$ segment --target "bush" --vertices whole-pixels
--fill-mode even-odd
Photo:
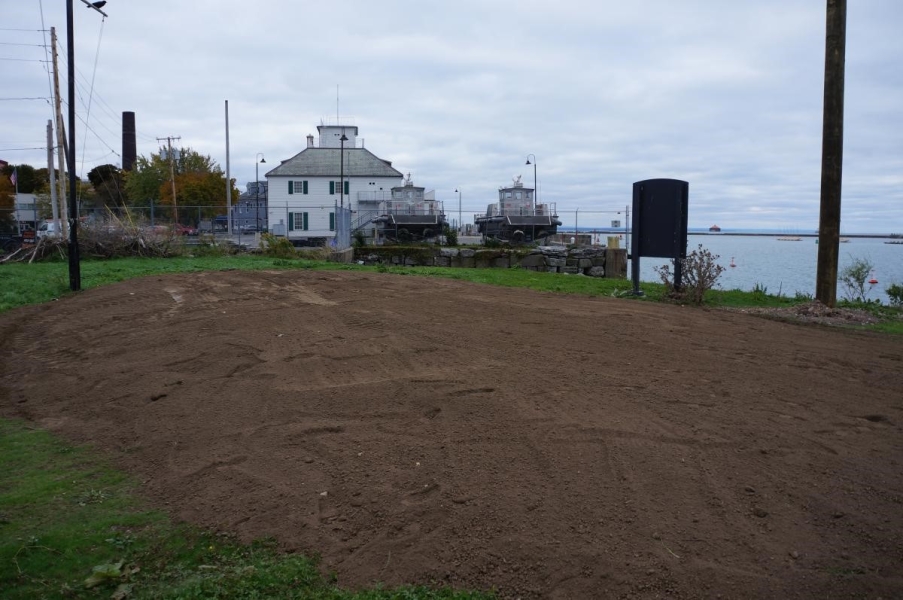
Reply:
[[[704,301],[705,293],[714,287],[725,268],[717,263],[718,255],[714,255],[700,244],[697,249],[688,254],[686,258],[681,259],[682,280],[679,289],[675,284],[670,264],[656,268],[666,289],[666,295],[680,302],[688,301],[700,306]]]
[[[885,289],[885,293],[888,295],[891,306],[898,307],[903,307],[903,285],[899,284],[893,284]]]
[[[354,231],[354,237],[353,246],[357,248],[361,248],[367,245],[366,239],[363,232],[360,230]]]
[[[292,243],[286,237],[278,237],[268,233],[264,233],[261,237],[261,251],[264,255],[276,258],[296,258],[298,255]]]
[[[443,233],[445,237],[447,246],[458,246],[458,235],[457,230],[453,229],[446,225]]]
[[[838,278],[844,289],[844,298],[851,302],[865,302],[868,294],[871,289],[870,284],[867,290],[867,282],[874,266],[868,259],[853,259],[852,263],[840,271],[839,278]]]

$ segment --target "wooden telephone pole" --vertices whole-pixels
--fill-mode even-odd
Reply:
[[[51,31],[53,71],[54,75],[54,94],[59,175],[57,200],[61,217],[61,232],[64,239],[69,239],[68,220],[65,216],[67,212],[67,194],[66,190],[67,180],[64,158],[64,151],[68,157],[68,150],[66,142],[65,126],[61,106],[58,64],[57,39],[55,27],[51,27]]]
[[[816,299],[826,306],[832,307],[836,306],[836,295],[840,230],[843,138],[844,72],[845,54],[846,0],[827,0],[825,71],[824,85],[823,132],[821,193],[816,286]]]
[[[181,140],[180,136],[169,136],[165,138],[155,138],[159,141],[167,140],[168,146],[168,151],[170,163],[171,179],[173,198],[173,214],[174,224],[178,224],[178,210],[176,194],[176,187],[174,177],[174,161],[172,147],[172,140]]]

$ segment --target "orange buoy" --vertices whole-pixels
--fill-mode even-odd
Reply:
[[[868,281],[868,283],[873,285],[878,283],[878,281],[876,277],[875,276],[874,272],[871,273],[871,277]]]
[[[731,257],[731,261],[729,265],[731,267],[736,267],[736,265],[734,261],[734,257]]]

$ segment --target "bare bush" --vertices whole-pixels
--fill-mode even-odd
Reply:
[[[717,263],[718,255],[714,255],[700,244],[697,249],[688,254],[686,258],[680,260],[682,276],[679,289],[675,284],[671,264],[658,267],[656,269],[666,289],[667,296],[678,301],[688,301],[700,306],[704,301],[706,292],[714,287],[725,268]]]

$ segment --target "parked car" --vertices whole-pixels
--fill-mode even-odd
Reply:
[[[255,233],[259,230],[258,229],[256,225],[245,225],[240,228],[240,233]]]
[[[174,228],[175,233],[179,235],[197,236],[199,232],[197,228],[189,225],[176,224]]]
[[[61,224],[59,221],[55,222],[51,220],[43,222],[38,228],[36,234],[37,238],[48,237],[62,237],[61,228]]]

